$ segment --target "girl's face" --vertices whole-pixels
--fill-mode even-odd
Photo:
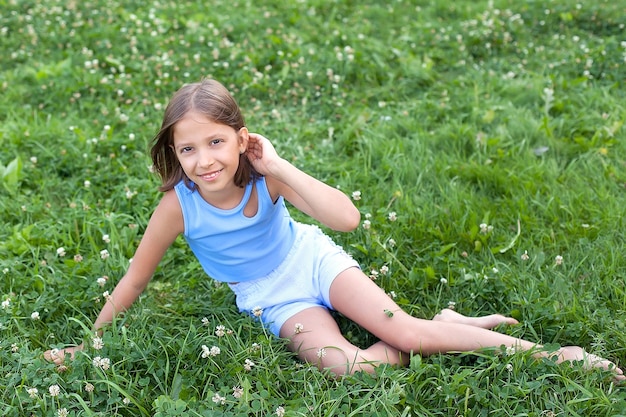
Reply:
[[[241,196],[241,189],[234,184],[234,177],[240,162],[240,155],[246,150],[248,142],[248,132],[245,127],[237,131],[229,126],[211,121],[205,115],[192,111],[174,125],[173,130],[173,143],[172,147],[184,172],[197,186],[200,193],[206,201],[220,208],[231,208],[237,205]]]

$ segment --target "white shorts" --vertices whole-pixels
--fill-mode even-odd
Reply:
[[[319,306],[332,309],[329,292],[333,280],[343,271],[352,267],[359,267],[358,263],[339,246],[321,231],[319,227],[295,222],[296,236],[294,243],[283,262],[266,276],[258,279],[228,285],[236,295],[236,302],[240,311],[253,315],[253,310],[260,308],[262,312],[260,317],[262,322],[277,337],[282,326],[290,317],[307,308]]]

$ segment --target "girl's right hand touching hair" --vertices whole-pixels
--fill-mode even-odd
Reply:
[[[44,352],[44,358],[49,361],[54,363],[58,366],[63,365],[67,356],[73,360],[76,352],[84,350],[84,345],[81,343],[80,345],[61,349],[52,349]]]

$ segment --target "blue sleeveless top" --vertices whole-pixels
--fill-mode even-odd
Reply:
[[[263,277],[273,270],[283,261],[291,247],[295,238],[293,222],[286,207],[282,196],[274,203],[271,198],[263,176],[255,181],[258,204],[257,213],[252,217],[246,217],[243,213],[252,193],[253,181],[247,184],[242,201],[232,209],[225,210],[214,207],[204,200],[198,191],[191,190],[181,181],[174,187],[182,209],[184,224],[184,237],[206,273],[215,280],[226,282],[243,282]]]

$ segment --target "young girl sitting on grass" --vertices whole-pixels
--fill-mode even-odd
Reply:
[[[285,201],[335,231],[352,231],[360,224],[360,213],[347,196],[303,172],[278,155],[270,141],[259,134],[249,132],[237,103],[224,86],[212,79],[181,87],[166,108],[162,125],[151,151],[154,166],[161,178],[163,195],[150,220],[128,270],[108,299],[94,324],[97,332],[117,314],[128,309],[146,287],[165,252],[179,234],[183,235],[210,278],[227,283],[234,293],[239,310],[258,316],[274,335],[288,339],[290,348],[302,359],[336,375],[372,370],[379,364],[407,365],[412,353],[426,355],[504,346],[511,349],[536,350],[535,356],[548,356],[539,345],[489,330],[497,325],[518,323],[514,319],[495,314],[482,317],[467,317],[446,308],[430,321],[413,317],[402,310],[390,297],[359,269],[358,264],[317,227],[293,221],[286,208]],[[380,341],[367,348],[357,347],[345,339],[329,310],[339,312],[372,333]],[[570,346],[552,353],[559,361],[584,360],[586,365],[612,369],[618,379],[624,379],[623,372],[611,362],[585,352],[582,348]],[[61,365],[65,357],[83,349],[81,345],[46,352],[45,357]]]

